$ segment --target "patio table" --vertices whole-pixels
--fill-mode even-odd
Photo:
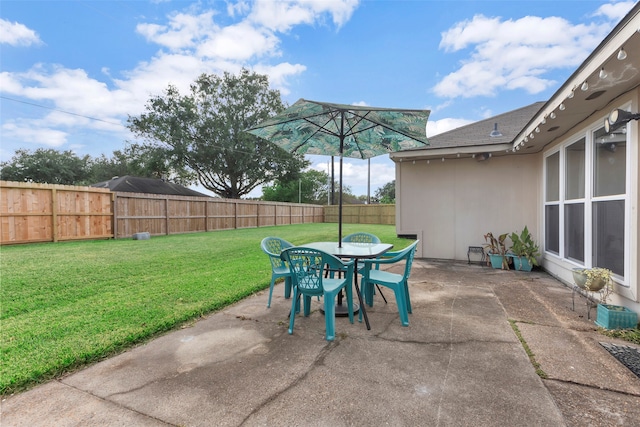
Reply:
[[[376,258],[393,248],[393,244],[379,243],[342,242],[341,246],[336,242],[312,242],[301,246],[322,251],[333,255],[339,258],[346,258],[354,260],[354,284],[359,303],[359,308],[362,312],[367,329],[370,330],[370,326],[364,305],[358,282],[358,260]],[[336,315],[343,310],[341,293],[338,298],[336,309]]]

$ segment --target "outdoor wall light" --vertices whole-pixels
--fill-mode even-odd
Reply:
[[[607,78],[608,75],[604,68],[602,67],[599,73],[599,77],[600,79],[604,79]]]
[[[609,133],[623,126],[627,123],[632,120],[640,120],[640,113],[632,113],[624,110],[618,109],[614,109],[604,121],[605,132]]]
[[[491,131],[490,136],[491,137],[499,137],[503,136],[499,130],[498,129],[498,124],[496,123],[495,122],[493,131]]]
[[[573,90],[568,94],[567,99],[572,99],[574,96],[575,95]]]
[[[484,161],[488,160],[491,156],[491,154],[489,153],[482,153],[480,154],[479,154],[475,157],[478,162]]]
[[[564,103],[561,103],[559,106],[559,110],[564,111],[566,107],[565,107]]]
[[[621,47],[617,55],[617,59],[619,60],[623,60],[627,58],[627,54],[625,50],[622,48]]]
[[[581,90],[583,91],[587,91],[589,88],[589,86],[586,80],[585,80],[581,86]]]
[[[552,119],[555,119],[556,117],[555,111],[554,113],[553,111],[550,115],[551,120]]]

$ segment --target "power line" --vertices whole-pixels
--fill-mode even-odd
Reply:
[[[118,123],[105,120],[93,117],[71,112],[52,107],[47,106],[26,101],[16,99],[4,96],[5,95],[0,95],[0,98],[11,101],[33,106],[45,109],[47,109],[67,114],[105,123],[118,126],[125,127],[122,123]]]
[[[16,99],[0,95],[0,98],[7,100],[37,107],[51,110],[59,112],[92,120],[97,121],[103,122],[108,124],[120,126],[125,128],[127,127],[119,123],[112,122],[101,119],[83,115],[76,113],[70,112],[56,108],[38,104],[26,101]],[[228,151],[235,152],[243,154],[253,154],[255,153],[236,149],[230,149],[220,145],[210,144],[217,148],[223,149],[227,149]],[[272,157],[275,159],[277,157]]]

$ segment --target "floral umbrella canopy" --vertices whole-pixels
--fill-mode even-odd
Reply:
[[[274,143],[287,151],[305,154],[340,156],[339,229],[339,245],[342,239],[342,157],[366,159],[380,155],[411,148],[425,147],[429,144],[426,135],[426,126],[430,110],[414,110],[392,109],[320,102],[300,99],[285,111],[245,131]]]

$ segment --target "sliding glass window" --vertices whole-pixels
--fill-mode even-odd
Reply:
[[[558,255],[560,250],[559,233],[560,229],[559,192],[560,187],[559,178],[559,162],[560,154],[557,152],[546,158],[545,167],[545,250]]]
[[[565,186],[564,225],[564,257],[584,264],[585,242],[584,202],[585,190],[585,155],[586,139],[583,138],[578,141],[570,145],[565,148]]]
[[[608,268],[618,275],[624,276],[625,258],[624,254],[625,240],[625,208],[627,144],[625,128],[606,135],[603,128],[594,132],[593,142],[593,185],[592,224],[593,266]]]
[[[627,170],[628,166],[627,139],[627,126],[607,134],[603,128],[598,128],[563,144],[560,149],[547,155],[544,161],[545,194],[544,199],[545,252],[586,267],[603,267],[611,269],[616,275],[624,277],[629,257],[626,241],[628,230]]]

